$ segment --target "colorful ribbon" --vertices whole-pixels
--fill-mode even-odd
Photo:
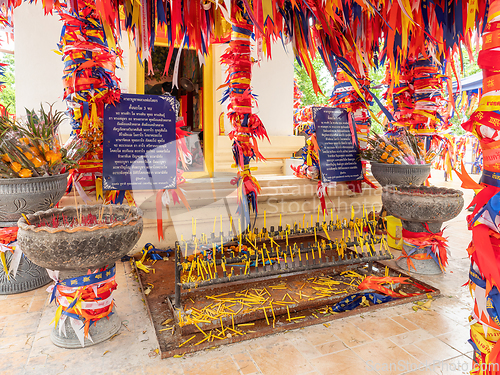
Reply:
[[[66,335],[65,321],[68,317],[76,335],[83,348],[85,338],[92,340],[89,334],[90,325],[105,317],[109,316],[112,312],[113,304],[113,299],[112,295],[117,286],[115,280],[116,268],[114,265],[110,268],[105,268],[83,276],[62,280],[58,280],[58,271],[48,271],[50,277],[55,281],[55,285],[51,286],[48,290],[51,294],[50,302],[55,300],[58,307],[53,321],[57,327],[59,323],[59,333]]]
[[[429,229],[427,223],[426,225],[427,232],[413,232],[403,229],[402,232],[404,241],[412,248],[406,256],[409,257],[419,248],[420,249],[427,248],[427,255],[436,261],[442,271],[444,271],[448,263],[447,250],[447,239],[443,237],[443,231],[436,233],[432,233]],[[429,258],[421,258],[425,260]],[[418,258],[412,257],[416,259]]]

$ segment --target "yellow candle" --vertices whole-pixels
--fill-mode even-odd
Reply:
[[[311,213],[311,226],[315,225],[313,223],[313,216]]]
[[[357,254],[359,254],[357,250],[356,244],[354,244],[354,248]]]
[[[208,272],[211,280],[212,279],[214,278],[211,268],[210,263],[209,261],[205,262],[207,263]]]
[[[232,225],[233,219],[231,215],[230,218],[230,225],[229,230],[232,231]]]
[[[241,245],[242,240],[242,236],[241,223],[240,218],[238,219],[239,231],[239,252],[241,252],[241,251],[242,243]]]
[[[351,206],[351,220],[355,219],[354,218],[354,208],[355,207]]]
[[[305,228],[305,214],[303,214],[303,220],[302,227]]]
[[[288,249],[288,232],[286,232],[286,246]]]
[[[266,211],[264,211],[264,228],[268,228],[266,226]]]
[[[188,244],[186,242],[185,253],[185,259],[187,259]]]
[[[320,260],[322,256],[321,253],[321,248],[319,244],[318,245],[318,252]]]
[[[279,226],[282,226],[282,214],[280,214],[280,217]]]
[[[301,254],[300,247],[298,251],[299,257],[299,261],[301,261]]]
[[[194,267],[195,262],[193,258],[191,265],[191,267],[188,274],[188,278],[187,281],[190,282],[190,279],[192,271]]]
[[[326,213],[326,209],[324,210],[323,211],[323,223],[326,219],[326,215],[325,217]]]
[[[367,255],[369,251],[370,255],[370,256],[374,256],[373,255],[371,248],[369,246],[368,242],[366,242],[365,245],[367,249]]]
[[[317,242],[317,236],[316,231],[316,227],[314,227],[314,230],[315,242]]]

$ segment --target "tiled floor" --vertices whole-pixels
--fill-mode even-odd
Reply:
[[[469,263],[466,249],[471,237],[465,226],[466,210],[459,217],[447,223],[451,257],[447,274],[420,278],[441,289],[442,296],[432,302],[431,310],[414,312],[410,303],[348,318],[332,321],[328,328],[322,324],[189,355],[162,360],[156,356],[155,350],[158,346],[152,325],[149,321],[136,279],[131,275],[129,263],[118,263],[117,281],[119,286],[115,296],[118,312],[124,324],[116,337],[109,341],[85,349],[67,350],[53,346],[49,337],[56,306],[48,304],[48,298],[44,288],[18,295],[0,296],[0,374],[100,374],[182,374],[186,375],[279,374],[462,374],[471,368],[471,348],[469,344],[467,318],[473,303],[466,287],[461,287],[467,280]],[[435,185],[458,187],[457,181],[446,183],[436,177]],[[466,203],[472,199],[472,193],[466,192]]]

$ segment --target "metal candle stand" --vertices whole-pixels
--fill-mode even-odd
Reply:
[[[213,278],[197,282],[181,282],[181,274],[184,268],[182,264],[191,263],[182,253],[183,248],[187,255],[188,250],[194,251],[195,258],[199,253],[204,255],[213,248],[209,246],[210,241],[201,244],[194,234],[191,241],[175,242],[175,296],[174,305],[176,309],[181,309],[181,289],[189,289],[233,282],[267,277],[295,272],[306,271],[338,266],[342,266],[367,263],[370,271],[374,261],[392,259],[392,255],[383,237],[375,235],[376,222],[362,219],[363,227],[368,227],[369,231],[367,235],[363,233],[363,240],[358,236],[344,240],[331,240],[327,232],[334,230],[356,230],[356,224],[352,221],[321,223],[317,222],[315,227],[303,228],[299,229],[297,225],[284,231],[281,226],[276,230],[272,225],[268,233],[265,227],[260,233],[256,229],[252,232],[247,231],[239,236],[234,236],[232,230],[226,237],[222,231],[217,237],[212,232],[211,239],[219,239],[222,246],[220,251],[216,250],[211,263],[214,267]],[[225,258],[223,247],[240,246],[239,237],[243,240],[241,246],[254,247],[258,255],[233,256],[229,258]],[[324,242],[322,247],[319,241],[300,243],[294,257],[292,252],[296,247],[296,240],[319,235]],[[242,262],[248,263],[245,269],[241,268],[239,274],[228,274],[225,267]],[[260,265],[255,260],[266,262],[272,258],[278,258],[284,256],[287,261],[276,261],[269,264]],[[268,252],[265,246],[267,242],[276,244],[277,251]],[[292,246],[285,244],[285,250],[280,252],[281,246],[276,243],[284,241],[293,242]],[[254,243],[248,238],[260,234],[261,238]],[[260,257],[258,248],[263,246],[262,255],[266,249],[266,256]],[[220,278],[216,266],[223,266],[222,276]],[[308,257],[318,249],[318,257]],[[382,244],[379,250],[375,250],[374,244]],[[326,256],[326,251],[335,253],[330,256]],[[325,253],[323,258],[318,248]],[[221,258],[217,259],[217,254],[221,254]],[[254,266],[250,266],[250,262],[254,262]],[[360,253],[356,247],[361,247]]]

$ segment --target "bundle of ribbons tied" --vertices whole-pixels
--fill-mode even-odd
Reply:
[[[54,301],[58,306],[55,316],[52,322],[58,327],[60,335],[67,336],[66,329],[66,320],[69,319],[70,325],[74,331],[83,348],[86,339],[93,341],[89,331],[91,325],[97,323],[100,319],[107,318],[112,314],[114,304],[113,297],[113,293],[117,287],[115,279],[116,268],[114,264],[111,268],[107,266],[98,270],[93,273],[89,271],[87,275],[66,279],[62,281],[58,279],[58,271],[48,271],[50,277],[55,281],[55,285],[49,287],[48,290],[51,294],[51,298],[50,302]]]
[[[338,313],[346,311],[349,311],[361,306],[368,306],[370,302],[375,305],[392,301],[399,298],[419,296],[433,291],[416,282],[410,281],[408,277],[395,277],[387,276],[383,277],[367,276],[358,287],[361,291],[361,292],[350,295],[339,302],[332,306],[332,311]],[[422,292],[417,293],[401,293],[385,286],[386,285],[397,285],[397,284],[401,285],[405,284],[414,286]]]
[[[22,253],[20,249],[17,245],[17,237],[18,227],[7,227],[5,228],[0,228],[0,261],[1,265],[0,269],[4,272],[8,280],[16,277],[17,270],[22,256]],[[8,252],[12,253],[9,265],[7,264],[6,253]]]
[[[443,235],[443,231],[436,233],[431,232],[427,224],[425,224],[426,232],[412,232],[403,228],[402,232],[404,245],[402,249],[402,255],[397,259],[405,258],[407,261],[408,269],[411,270],[412,268],[417,271],[412,260],[425,260],[432,259],[439,265],[441,270],[444,272],[448,263],[447,248],[447,240]],[[416,253],[420,249],[425,249],[425,253]]]
[[[476,136],[479,140],[483,153],[483,173],[479,185],[468,175],[462,163],[462,169],[458,174],[462,181],[462,187],[474,189],[476,195],[469,207],[475,206],[472,214],[467,217],[468,226],[472,233],[472,241],[467,249],[471,262],[469,277],[469,286],[474,298],[474,309],[471,316],[470,342],[474,350],[474,361],[475,367],[471,374],[478,375],[497,374],[500,361],[500,325],[498,319],[500,305],[498,289],[500,282],[500,150],[500,72],[498,45],[500,38],[500,0],[494,0],[489,2],[488,21],[482,36],[483,42],[478,57],[478,65],[483,71],[483,93],[477,109],[462,127]]]

